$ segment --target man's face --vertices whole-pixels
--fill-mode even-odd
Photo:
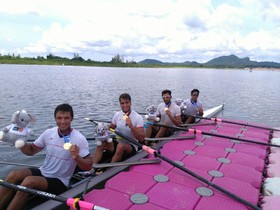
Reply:
[[[172,97],[172,96],[167,93],[165,94],[163,94],[162,97],[163,100],[166,104],[169,103]]]
[[[55,120],[58,127],[61,131],[63,131],[69,129],[71,125],[72,118],[70,112],[62,112],[60,111],[56,113],[56,115]]]
[[[192,100],[195,101],[196,101],[199,95],[198,92],[193,92],[191,96]]]
[[[122,111],[126,113],[130,111],[131,107],[131,101],[130,101],[127,99],[121,99],[120,102],[120,104]]]

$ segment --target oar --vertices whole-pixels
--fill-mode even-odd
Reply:
[[[108,167],[123,166],[137,165],[148,164],[152,164],[159,163],[160,161],[160,159],[148,159],[146,160],[131,161],[121,162],[106,163],[98,164],[93,164],[92,166],[95,168],[104,168]]]
[[[164,156],[163,156],[157,151],[145,145],[143,145],[131,138],[118,131],[112,129],[110,130],[114,132],[118,135],[127,140],[132,144],[134,144],[142,148],[142,149],[150,154],[155,155],[153,156],[158,157],[163,160],[174,166],[192,176],[203,182],[220,191],[234,199],[256,210],[262,210],[259,207],[230,192],[223,188],[213,183],[202,177],[190,170],[184,167]]]
[[[262,126],[254,125],[250,124],[242,123],[226,120],[225,120],[218,118],[211,118],[199,116],[191,115],[186,115],[189,116],[197,118],[210,120],[216,122],[222,122],[232,124],[241,125],[251,127],[263,129],[267,130],[276,131],[280,131],[280,129],[271,128]]]
[[[89,118],[84,118],[84,119],[97,125],[98,123],[96,122],[110,123],[111,123],[111,121],[101,120],[93,120]]]
[[[17,166],[30,167],[40,167],[37,165],[30,165],[18,163],[14,163],[2,161],[0,161],[0,164],[13,165]]]
[[[276,147],[280,147],[280,145],[278,145],[267,143],[255,141],[254,140],[242,139],[235,137],[228,136],[219,134],[209,133],[211,132],[206,132],[194,129],[189,129],[180,127],[172,126],[156,123],[156,124],[151,122],[147,122],[147,124],[153,124],[153,125],[162,127],[171,128],[177,130],[185,131],[194,133],[195,134],[199,133],[204,135],[213,136],[217,137],[224,138],[246,142],[256,144],[267,146]]]
[[[92,209],[107,210],[107,208],[95,205],[92,203],[87,202],[79,200],[78,198],[67,198],[57,195],[46,192],[33,189],[20,185],[13,184],[8,182],[6,182],[0,179],[0,185],[7,187],[14,190],[17,190],[25,192],[36,195],[42,197],[58,201],[63,203],[71,207],[76,208],[78,207],[91,210]]]
[[[193,139],[197,136],[194,135],[192,136],[185,136],[169,137],[153,138],[147,138],[146,136],[145,140],[148,141],[159,141],[168,140],[172,140],[176,139],[177,140],[189,139]]]
[[[179,125],[182,127],[193,126],[191,127],[196,126],[200,126],[211,125],[215,125],[218,123],[214,122],[210,122],[212,123],[201,123],[199,124],[195,123],[183,124]]]

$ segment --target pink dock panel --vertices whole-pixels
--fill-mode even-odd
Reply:
[[[193,188],[202,187],[207,187],[207,184],[203,182],[202,182],[196,178],[191,176],[192,175],[187,174],[181,170],[177,168],[175,168],[171,170],[167,175],[170,179],[170,181],[176,183],[188,186]],[[193,168],[188,167],[186,168],[194,172],[200,176],[210,181],[213,177],[209,175],[207,171],[205,171]]]
[[[250,143],[248,143],[242,142],[244,143],[236,144],[235,144],[233,148],[240,152],[250,155],[256,156],[262,159],[265,159],[267,155],[267,146],[258,145]]]
[[[147,195],[149,198],[149,202],[158,206],[169,209],[184,210],[190,210],[194,209],[196,205],[200,198],[200,196],[199,195],[195,193],[195,189],[182,185],[177,184],[177,183],[168,182],[166,183],[159,183],[148,192]]]
[[[216,137],[212,137],[210,138],[206,138],[204,141],[204,143],[206,147],[208,146],[217,147],[215,148],[220,148],[224,149],[225,148],[229,148],[233,146],[235,144],[233,143],[228,139]]]
[[[254,187],[258,189],[260,189],[262,178],[262,173],[253,168],[246,166],[233,163],[229,163],[231,164],[223,164],[220,169],[219,171],[223,173],[225,177],[227,177],[235,179],[250,184]]]
[[[226,177],[222,177],[224,178],[214,178],[213,183],[222,187],[233,193],[246,200],[256,205],[257,205],[259,198],[259,190],[247,183],[234,179]],[[228,196],[221,192],[216,190],[217,189],[213,189],[214,192],[222,196]]]
[[[169,172],[174,166],[173,166],[168,163],[164,161],[162,161],[158,164],[150,164],[144,165],[132,166],[130,169],[130,171],[134,171],[139,172],[153,176],[159,174],[165,174]]]
[[[212,170],[218,170],[220,166],[223,163],[218,162],[218,160],[214,158],[210,157],[207,157],[199,155],[191,155],[193,156],[188,156],[182,161],[185,165],[185,167],[197,168],[198,169],[207,171]]]
[[[115,176],[108,180],[105,186],[108,188],[125,193],[126,194],[131,195],[137,193],[144,193],[148,191],[156,182],[154,181],[153,176],[134,171],[131,171],[127,172],[122,172],[117,175],[119,176]]]
[[[96,205],[101,206],[107,208],[111,210],[129,209],[132,205],[132,204],[129,199],[130,197],[131,196],[109,189],[104,189],[100,190],[94,190],[90,192],[85,195],[85,201],[91,202],[95,204]],[[83,210],[87,210],[85,209],[80,209]]]
[[[243,204],[237,202],[232,199],[227,197],[221,196],[218,194],[213,195],[215,196],[207,197],[202,197],[198,204],[194,210],[248,210],[247,206],[246,206]]]
[[[230,153],[228,156],[228,157],[231,161],[231,162],[250,167],[252,167],[261,172],[263,172],[264,168],[264,160],[260,158],[253,155],[249,155],[241,152],[238,152],[234,153]]]
[[[196,152],[197,155],[206,155],[204,156],[215,158],[226,157],[227,153],[229,153],[224,150],[225,149],[209,146],[201,146],[196,148],[192,151]]]

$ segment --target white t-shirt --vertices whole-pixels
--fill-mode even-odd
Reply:
[[[64,150],[63,146],[65,142],[63,137],[61,138],[58,134],[58,127],[54,127],[45,131],[35,140],[34,145],[41,148],[44,148],[46,155],[43,165],[39,168],[43,176],[53,178],[58,178],[67,186],[69,185],[69,181],[72,176],[76,166],[76,162],[71,156],[69,150]],[[82,157],[86,157],[89,153],[89,146],[87,141],[85,137],[77,130],[73,129],[70,135],[70,143],[79,147],[79,155]]]
[[[15,124],[10,124],[12,125],[7,126],[7,129],[9,129],[9,132],[14,134],[22,136],[26,136],[30,134],[32,130],[31,129],[27,127],[23,128],[19,127]]]
[[[116,130],[133,139],[137,141],[138,141],[134,136],[130,128],[126,125],[126,121],[122,118],[126,114],[122,111],[117,111],[113,117],[112,122],[115,126],[116,124]],[[145,126],[144,125],[143,117],[133,110],[132,110],[129,116],[129,117],[131,120],[133,126],[137,128]],[[130,143],[126,140],[123,139],[119,141],[120,143],[123,142]],[[137,146],[135,145],[134,145],[136,149],[137,151]]]
[[[186,115],[197,115],[198,113],[197,108],[202,106],[202,104],[198,99],[196,103],[190,99],[184,100],[184,106],[186,106],[186,109],[184,113]]]
[[[164,108],[166,108],[167,107],[171,113],[171,116],[176,117],[174,116],[179,116],[181,115],[181,111],[179,106],[172,102],[171,103],[169,106],[167,105],[163,102],[159,104],[157,108],[157,115],[161,115],[161,118],[160,123],[163,123],[169,125],[174,125],[168,116],[167,117],[165,110],[164,112]]]

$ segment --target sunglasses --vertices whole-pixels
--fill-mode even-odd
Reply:
[[[162,96],[162,99],[167,99],[171,98],[171,96]]]

